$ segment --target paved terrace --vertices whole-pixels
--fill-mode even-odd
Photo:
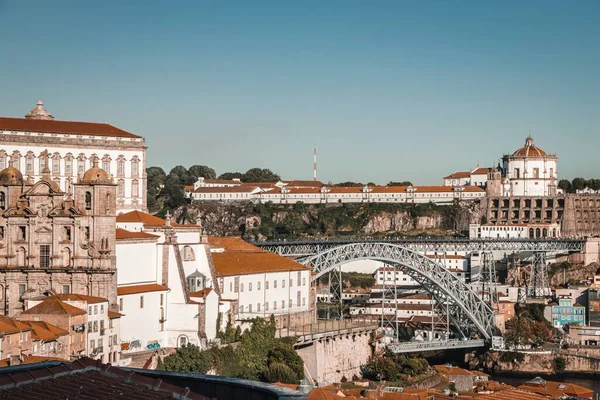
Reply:
[[[379,322],[363,320],[322,320],[313,324],[309,324],[297,327],[287,328],[281,328],[277,330],[276,337],[285,337],[294,336],[299,337],[295,346],[299,346],[319,340],[347,335],[351,335],[369,333],[379,328]]]
[[[555,252],[562,253],[583,251],[586,238],[554,238],[532,239],[475,239],[448,237],[404,237],[398,236],[385,238],[359,238],[313,239],[307,239],[253,242],[252,244],[274,253],[284,256],[298,258],[311,256],[341,245],[356,243],[391,243],[418,252],[452,252],[459,251],[466,252],[489,251],[520,251],[543,252]]]

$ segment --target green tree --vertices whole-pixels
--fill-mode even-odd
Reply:
[[[227,172],[218,176],[218,179],[223,180],[242,179],[244,175],[243,173],[237,172]]]
[[[359,182],[355,182],[347,181],[346,182],[342,182],[334,184],[333,186],[338,187],[361,187],[365,186],[361,183]]]
[[[206,179],[216,179],[216,173],[214,169],[204,165],[195,165],[191,167],[187,170],[188,177],[188,181],[184,184],[191,184],[195,183],[200,176]]]
[[[581,190],[585,188],[586,186],[586,181],[584,178],[576,177],[571,183],[571,192],[574,193],[578,190]]]
[[[565,179],[561,179],[558,183],[558,188],[562,189],[565,193],[571,193],[571,183],[569,180]]]
[[[241,179],[244,182],[276,182],[280,180],[280,176],[274,173],[270,169],[252,168],[245,173]]]
[[[385,186],[413,186],[412,182],[408,181],[401,181],[397,182],[395,181],[391,181]]]
[[[209,353],[200,351],[198,347],[192,344],[188,344],[177,349],[175,353],[165,357],[163,362],[164,370],[169,371],[199,373],[205,374],[210,369],[212,361],[211,361]]]
[[[167,177],[165,181],[164,186],[160,193],[160,197],[164,199],[164,208],[162,214],[167,210],[172,211],[183,205],[187,204],[187,200],[184,193],[184,185],[182,184],[178,175],[174,173],[170,173]]]
[[[553,368],[555,372],[560,374],[561,373],[565,371],[567,365],[566,360],[565,358],[561,357],[555,357],[553,360]]]
[[[160,207],[158,200],[159,195],[161,190],[161,186],[164,185],[166,179],[166,175],[163,169],[159,167],[150,167],[146,169],[147,177],[147,204],[150,211],[157,211]]]
[[[179,165],[170,170],[169,175],[166,177],[169,178],[169,176],[177,176],[181,185],[185,185],[189,178],[189,176],[188,172],[186,168],[180,165]]]

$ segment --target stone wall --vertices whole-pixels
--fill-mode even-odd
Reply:
[[[366,364],[369,358],[372,354],[372,348],[369,343],[371,335],[367,332],[353,334],[341,335],[338,337],[318,340],[305,347],[297,349],[297,353],[301,356],[305,364],[305,368],[312,379],[318,382],[340,382],[344,376],[350,381],[354,375],[361,376],[361,366]]]
[[[497,367],[496,373],[517,373],[540,374],[550,374],[554,373],[553,368],[553,360],[557,357],[563,357],[566,361],[566,368],[564,372],[581,373],[600,373],[600,358],[597,356],[586,357],[585,355],[580,356],[561,354],[546,353],[538,354],[524,354],[525,358],[522,362],[503,362],[499,360],[499,353],[491,353],[490,355]]]

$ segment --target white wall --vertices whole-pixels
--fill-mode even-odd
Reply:
[[[129,242],[125,243],[117,239],[116,247],[117,281],[117,285],[129,285],[141,283],[154,283],[159,282],[157,258],[157,247],[156,242],[133,243]]]
[[[123,304],[123,309],[119,312],[124,315],[121,318],[121,341],[127,343],[131,344],[137,340],[141,347],[137,348],[130,347],[130,351],[136,351],[145,350],[149,342],[157,341],[162,347],[166,347],[165,334],[160,328],[161,307],[160,302],[161,294],[163,297],[163,304],[166,304],[168,297],[167,291],[156,291],[136,294],[122,295],[118,296],[118,302]],[[140,307],[140,299],[143,295],[143,308]]]

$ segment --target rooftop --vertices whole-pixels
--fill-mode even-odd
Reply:
[[[153,239],[155,240],[159,238],[159,236],[144,232],[134,232],[119,228],[117,228],[116,231],[116,239],[118,240],[137,239]]]
[[[78,315],[85,315],[86,311],[76,307],[70,305],[62,301],[56,296],[51,296],[35,306],[26,310],[21,313],[21,315],[35,315],[39,314],[46,315],[50,314],[55,315],[69,315],[73,316]]]
[[[161,291],[169,291],[169,287],[154,283],[150,284],[144,284],[128,286],[123,286],[117,287],[117,295],[121,296],[124,295],[128,295],[135,294],[152,292]]]

